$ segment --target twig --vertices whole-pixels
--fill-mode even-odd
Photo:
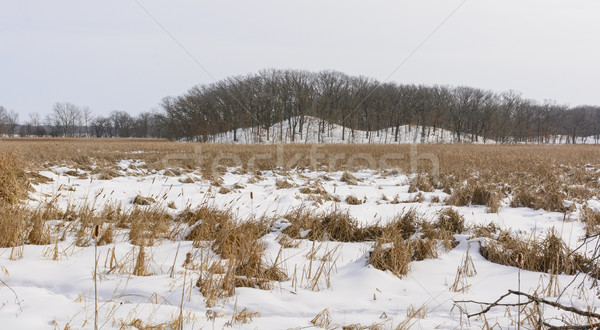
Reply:
[[[536,297],[519,291],[509,290],[509,294],[521,295],[526,297],[533,301],[551,306],[560,309],[574,313],[582,316],[595,318],[600,320],[600,314],[595,313],[581,310],[571,306],[567,306],[551,301],[541,298]]]
[[[567,306],[522,292],[508,289],[508,293],[501,296],[495,301],[491,303],[485,302],[479,302],[471,300],[459,301],[455,301],[455,303],[472,303],[482,305],[487,305],[487,307],[480,312],[472,314],[467,314],[468,318],[485,314],[490,311],[493,307],[502,306],[506,306],[517,307],[534,303],[538,311],[538,327],[545,326],[551,329],[592,329],[600,327],[600,322],[587,325],[577,325],[555,326],[549,324],[543,321],[541,313],[539,313],[540,309],[540,304],[546,305],[585,317],[600,320],[600,314],[582,310],[571,306]],[[523,296],[527,298],[528,302],[518,303],[501,303],[501,301],[510,295]]]

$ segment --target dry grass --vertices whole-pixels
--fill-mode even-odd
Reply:
[[[431,174],[432,167],[429,161],[418,162],[417,175],[411,184],[412,190],[429,191],[434,186],[447,192],[461,190],[463,181],[478,178],[463,193],[467,197],[455,196],[453,205],[461,205],[467,203],[487,205],[491,213],[495,211],[497,200],[514,191],[512,206],[525,205],[552,211],[563,211],[562,199],[582,200],[598,194],[600,174],[596,160],[600,158],[600,150],[594,146],[580,145],[572,146],[482,145],[420,145],[417,154],[433,154],[439,161],[440,175],[434,180]],[[285,168],[312,168],[311,159],[297,156],[310,154],[312,145],[237,145],[190,143],[178,143],[161,140],[126,139],[79,139],[26,138],[22,139],[0,139],[0,151],[12,153],[27,164],[31,171],[54,165],[64,165],[83,170],[97,178],[107,179],[118,175],[116,163],[124,158],[145,162],[139,168],[143,170],[167,170],[167,174],[179,175],[199,169],[205,179],[213,176],[212,169],[214,162],[225,152],[238,156],[242,164],[231,164],[224,160],[217,165],[241,165],[242,171],[271,170],[281,166]],[[385,163],[387,167],[408,171],[410,167],[410,145],[368,145],[332,144],[321,147],[326,155],[336,156],[336,161],[331,163],[327,157],[320,162],[330,170],[346,170],[352,156],[359,153],[371,156],[379,166]],[[349,173],[343,175],[342,180],[350,184],[357,184],[358,180]],[[542,198],[527,199],[527,187],[535,187],[530,196],[546,196]],[[386,158],[386,156],[399,154],[406,157]],[[353,165],[360,167],[369,165],[357,162]],[[214,186],[220,186],[216,176]]]
[[[415,210],[411,209],[399,215],[390,223],[380,228],[371,228],[371,233],[377,233],[376,241],[372,250],[369,255],[368,263],[378,269],[391,272],[398,277],[402,277],[410,271],[410,262],[433,258],[437,258],[440,246],[450,249],[457,245],[452,235],[464,231],[464,218],[449,207],[441,213],[436,223],[430,223],[419,217]]]
[[[486,243],[481,246],[481,253],[483,257],[495,263],[517,267],[521,266],[517,263],[517,257],[520,253],[522,257],[522,268],[527,270],[555,274],[559,274],[563,273],[571,275],[581,271],[587,271],[589,260],[577,253],[572,253],[561,238],[552,230],[546,236],[542,241],[533,236],[526,238],[517,238],[504,231],[500,232],[497,239],[489,239]]]
[[[161,208],[153,207],[155,208],[133,208],[121,215],[120,218],[116,224],[116,226],[123,228],[129,228],[129,238],[132,244],[143,246],[150,246],[154,245],[156,239],[164,239],[171,238],[172,234],[170,230],[170,224],[173,217]]]
[[[362,204],[362,201],[355,196],[353,195],[348,195],[345,200],[346,203],[352,205],[358,205]]]
[[[193,227],[185,239],[193,241],[195,246],[199,247],[204,243],[208,243],[213,251],[227,261],[225,265],[221,263],[216,263],[211,266],[209,272],[198,281],[198,285],[210,304],[216,303],[216,299],[233,295],[235,287],[254,287],[262,289],[271,289],[273,281],[282,281],[287,279],[286,274],[278,268],[277,264],[268,265],[264,260],[265,245],[260,239],[269,232],[270,224],[267,220],[250,221],[239,223],[235,220],[230,211],[226,210],[219,210],[213,207],[204,205],[194,210],[186,210],[178,216],[177,221],[185,222]]]
[[[471,181],[464,185],[456,188],[448,200],[448,204],[458,206],[479,205],[483,205],[487,207],[487,211],[491,213],[497,213],[500,206],[501,198],[501,193],[490,185],[486,185],[476,182]]]
[[[306,208],[299,207],[282,216],[292,224],[283,231],[283,232],[292,238],[305,238],[311,240],[326,241],[330,240],[340,242],[372,241],[379,235],[383,229],[377,225],[365,227],[360,227],[355,219],[351,218],[348,213],[334,210],[326,213],[315,213]]]
[[[0,208],[0,247],[15,247],[24,244],[28,234],[29,229],[28,226],[28,211],[21,206],[11,205],[2,205]]]
[[[26,173],[24,163],[18,156],[13,153],[2,152],[0,155],[0,247],[14,247],[22,245],[26,243],[40,245],[49,244],[51,238],[45,222],[48,218],[52,208],[50,207],[32,210],[22,205],[22,201],[26,198],[31,187],[30,181],[45,182],[44,176]]]
[[[587,237],[595,235],[600,234],[600,212],[597,211],[588,207],[586,207],[581,210],[581,221],[584,223]]]
[[[555,182],[544,185],[543,183],[537,188],[530,186],[522,185],[517,187],[510,204],[513,207],[526,207],[536,209],[543,209],[549,211],[564,212],[566,209],[563,200],[567,198],[567,194],[561,190],[560,186]]]
[[[429,176],[421,174],[419,174],[411,179],[408,191],[410,193],[419,192],[417,191],[426,192],[431,192],[435,191],[434,186]]]
[[[14,154],[4,152],[0,154],[0,204],[14,204],[18,203],[27,196],[30,186],[28,175],[25,171],[23,161]]]
[[[150,197],[146,197],[139,195],[137,195],[134,199],[132,203],[136,205],[146,206],[151,204],[156,203],[156,200],[154,198]]]
[[[446,208],[442,210],[439,214],[438,220],[436,224],[436,227],[443,231],[447,231],[456,234],[460,234],[466,230],[464,223],[464,217],[461,215],[454,209],[450,207],[451,208]]]
[[[25,244],[51,244],[62,238],[47,227],[47,220],[63,220],[77,236],[76,246],[90,245],[94,227],[100,228],[99,245],[113,243],[118,230],[127,229],[129,239],[135,246],[133,274],[149,275],[146,252],[159,239],[176,237],[171,225],[190,226],[186,239],[194,241],[194,247],[205,247],[220,258],[201,269],[198,285],[208,304],[215,304],[221,298],[233,295],[237,286],[270,289],[275,281],[283,281],[288,277],[278,266],[278,260],[271,264],[265,261],[265,246],[261,238],[270,231],[271,218],[239,223],[230,210],[220,210],[207,206],[181,212],[175,218],[161,208],[149,197],[137,196],[130,211],[108,205],[98,209],[85,208],[60,210],[49,204],[34,210],[24,208],[19,201],[25,199],[31,183],[48,182],[48,178],[35,174],[36,170],[56,165],[66,165],[78,169],[65,175],[109,179],[119,175],[116,164],[121,159],[143,160],[142,170],[167,170],[165,174],[179,176],[197,170],[224,194],[228,192],[220,175],[211,172],[209,164],[225,151],[238,155],[242,162],[240,171],[254,173],[253,182],[264,180],[258,170],[277,169],[277,146],[267,145],[252,146],[175,143],[158,140],[112,139],[0,139],[0,247],[16,247]],[[427,162],[420,162],[417,173],[410,182],[409,191],[419,193],[415,198],[424,199],[423,193],[439,189],[452,193],[448,202],[452,205],[485,205],[489,212],[497,212],[503,198],[511,195],[511,207],[523,206],[551,211],[566,211],[563,200],[583,201],[599,193],[600,175],[595,160],[600,158],[600,149],[588,146],[520,146],[428,145],[419,147],[419,153],[433,153],[440,161],[440,177],[434,177]],[[434,223],[425,221],[413,210],[404,211],[386,225],[361,226],[345,212],[310,213],[309,208],[299,208],[283,216],[292,224],[283,231],[290,242],[281,244],[292,248],[295,239],[305,238],[313,241],[374,242],[367,262],[376,268],[389,271],[400,277],[409,271],[411,261],[437,257],[441,248],[451,249],[456,244],[453,235],[466,232],[463,217],[453,208],[443,209]],[[473,228],[473,235],[488,238],[482,249],[482,254],[491,261],[516,267],[515,253],[524,255],[524,269],[544,272],[573,274],[578,271],[587,271],[585,257],[570,253],[563,242],[552,232],[543,240],[514,238],[492,226]],[[328,145],[323,147],[327,154],[344,155],[330,170],[346,171],[345,163],[352,154],[364,153],[378,159],[390,154],[409,154],[409,147],[401,145]],[[309,153],[311,145],[285,145],[281,158],[287,167],[310,168],[309,160],[295,156]],[[331,180],[326,174],[299,190],[312,200],[336,200],[323,187],[319,180]],[[600,220],[597,212],[585,209],[581,214],[589,236],[598,233]],[[396,159],[387,161],[391,167],[409,170],[410,159]],[[350,185],[357,185],[359,180],[348,172],[343,172],[342,181]],[[278,179],[276,189],[286,189],[295,186],[286,179]],[[198,164],[194,147],[202,147],[202,156],[209,161]],[[256,158],[255,167],[248,167],[251,158],[261,153],[273,156]],[[361,201],[354,196],[349,196],[346,203],[358,205]],[[188,176],[181,181],[191,183],[194,179]],[[177,155],[165,165],[163,159]]]
[[[294,184],[285,179],[277,179],[276,182],[276,189],[286,189],[294,187]]]
[[[347,183],[349,185],[356,185],[358,184],[358,180],[355,176],[348,172],[344,172],[341,177],[340,181]]]
[[[314,326],[320,328],[329,329],[332,324],[332,321],[330,313],[328,308],[325,308],[312,319],[311,322]]]
[[[368,263],[377,269],[391,272],[398,277],[402,277],[410,271],[409,264],[413,259],[411,246],[409,241],[405,240],[400,236],[392,236],[378,239],[369,255]]]

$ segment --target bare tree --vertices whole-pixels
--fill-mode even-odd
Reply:
[[[65,102],[61,103],[55,103],[53,107],[53,115],[55,119],[55,122],[59,124],[61,129],[61,135],[74,137],[77,132],[77,127],[80,122],[81,114],[79,107],[71,103]]]

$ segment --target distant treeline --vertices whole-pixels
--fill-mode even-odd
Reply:
[[[91,110],[87,107],[64,102],[54,104],[52,113],[43,118],[37,113],[30,113],[28,119],[22,124],[18,124],[18,112],[8,111],[0,105],[0,133],[5,136],[19,136],[26,137],[30,136],[73,137],[130,137],[145,138],[170,137],[164,129],[164,115],[154,112],[144,112],[136,116],[131,115],[124,111],[113,111],[107,116],[94,116]]]
[[[228,78],[212,84],[195,86],[182,96],[164,98],[161,106],[169,137],[175,138],[196,138],[250,126],[257,126],[267,130],[275,123],[289,120],[290,138],[302,130],[303,116],[313,116],[323,120],[319,131],[326,135],[330,123],[349,128],[345,134],[351,134],[351,130],[374,131],[390,127],[396,129],[403,125],[420,125],[425,135],[425,127],[442,128],[452,131],[459,142],[461,136],[470,135],[469,140],[492,140],[503,143],[514,142],[553,143],[555,136],[567,136],[572,143],[579,137],[591,137],[596,141],[600,140],[600,106],[580,106],[572,108],[552,102],[541,103],[525,98],[513,91],[502,93],[468,87],[406,85],[389,82],[382,83],[376,80],[361,76],[351,76],[335,71],[324,71],[316,73],[306,71],[269,69],[253,74]]]
[[[305,116],[320,118],[319,133],[325,135],[333,123],[346,127],[342,135],[344,139],[355,130],[374,131],[391,127],[397,135],[401,125],[417,125],[423,128],[423,136],[426,127],[452,131],[458,142],[482,141],[493,140],[500,143],[553,143],[558,135],[571,144],[586,137],[600,143],[600,106],[586,106],[571,107],[548,101],[542,103],[522,97],[518,92],[512,91],[501,93],[469,87],[434,86],[399,84],[392,82],[382,82],[363,76],[352,76],[336,71],[311,72],[307,71],[266,69],[254,74],[231,77],[211,84],[195,86],[181,96],[164,98],[158,110],[133,116],[123,111],[114,111],[108,116],[93,116],[89,109],[68,103],[55,103],[52,114],[43,119],[33,113],[24,125],[16,125],[18,115],[0,107],[0,128],[3,134],[68,136],[121,137],[159,137],[175,139],[207,140],[210,135],[228,131],[237,132],[240,128],[256,127],[270,135],[269,129],[274,123],[287,122],[291,141],[302,130]]]

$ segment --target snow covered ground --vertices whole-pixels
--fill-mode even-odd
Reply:
[[[459,141],[458,137],[450,131],[441,128],[425,127],[414,125],[402,125],[398,127],[397,140],[395,128],[390,128],[374,131],[352,130],[339,125],[326,122],[325,124],[318,118],[306,116],[302,128],[297,124],[293,125],[294,121],[298,122],[300,118],[294,118],[274,124],[268,130],[255,127],[238,129],[236,133],[237,139],[234,143],[245,144],[276,143],[376,143],[450,143]],[[234,131],[230,131],[207,137],[208,142],[223,143],[231,143],[234,139]],[[471,136],[466,134],[460,137],[464,141],[471,141]],[[475,143],[482,143],[481,139]],[[489,143],[494,141],[486,141]]]
[[[178,318],[182,306],[186,329],[233,327],[255,329],[309,328],[315,325],[311,322],[318,314],[330,316],[329,328],[355,325],[393,329],[399,326],[423,329],[481,328],[486,324],[509,328],[515,328],[516,309],[494,308],[487,315],[487,320],[476,318],[467,319],[463,311],[453,304],[457,300],[493,301],[510,289],[519,289],[530,293],[549,284],[550,276],[544,273],[520,271],[516,268],[488,262],[479,252],[480,238],[470,239],[468,234],[454,236],[460,244],[436,258],[412,262],[407,276],[399,278],[389,272],[378,270],[366,263],[373,242],[343,243],[331,241],[320,244],[318,250],[310,240],[299,240],[298,246],[282,249],[278,239],[281,231],[275,228],[262,239],[267,245],[266,259],[273,263],[281,249],[282,268],[291,280],[274,284],[274,289],[236,288],[234,296],[210,308],[195,284],[197,277],[193,270],[186,272],[182,266],[187,252],[200,253],[189,241],[160,240],[146,252],[151,258],[151,276],[134,276],[127,272],[111,272],[107,263],[113,252],[118,260],[134,259],[138,249],[127,240],[126,230],[118,232],[116,243],[98,247],[99,263],[98,300],[99,325],[103,329],[134,327],[136,318],[147,324],[158,324]],[[355,186],[341,181],[342,172],[290,171],[286,174],[264,171],[257,181],[253,176],[230,169],[223,177],[223,186],[232,190],[224,195],[197,172],[179,177],[166,176],[163,171],[147,172],[136,168],[134,162],[125,160],[120,163],[123,175],[110,180],[82,179],[64,174],[69,169],[57,167],[40,173],[51,178],[52,182],[37,185],[28,203],[33,208],[52,200],[62,208],[73,205],[117,203],[126,208],[140,207],[131,203],[137,195],[152,197],[162,206],[174,201],[176,209],[169,211],[175,213],[204,204],[232,210],[243,221],[264,215],[276,218],[297,207],[319,211],[337,209],[346,211],[361,224],[383,223],[412,208],[426,219],[434,219],[439,211],[447,207],[442,201],[449,195],[441,191],[423,193],[422,202],[414,202],[417,193],[408,193],[409,175],[366,170],[353,173],[360,181]],[[12,249],[0,248],[1,277],[14,292],[3,286],[0,290],[0,324],[7,329],[93,328],[94,310],[94,247],[77,247],[72,236],[54,245],[24,247],[19,260],[9,260]],[[465,218],[467,225],[494,223],[518,235],[536,234],[542,238],[552,227],[572,249],[577,247],[585,233],[583,224],[577,220],[577,212],[568,215],[525,208],[510,208],[506,199],[498,213],[487,213],[484,206],[455,207]],[[572,285],[558,301],[584,309],[598,307],[600,302],[594,291]],[[315,285],[293,281],[294,274],[306,269],[313,262],[330,270],[329,276]],[[464,279],[465,290],[456,293],[450,288],[467,253],[473,259],[476,275]],[[341,201],[316,201],[299,190],[318,181],[327,192]],[[231,321],[245,309],[254,316],[246,323]],[[558,286],[564,290],[575,276],[557,275]],[[350,205],[343,200],[351,194],[364,202],[359,205]],[[287,179],[292,188],[276,189],[277,179]],[[478,305],[462,305],[470,314],[481,310]],[[556,310],[546,309],[545,317],[562,315]],[[316,250],[317,257],[312,259],[306,256]],[[318,259],[328,253],[335,257]],[[53,260],[54,251],[58,251],[58,260]],[[593,199],[590,205],[600,205]]]
[[[300,118],[294,118],[276,123],[267,129],[257,127],[243,128],[236,130],[235,135],[233,130],[205,137],[207,142],[220,143],[255,144],[282,143],[346,143],[369,144],[384,144],[397,143],[401,144],[436,143],[453,143],[462,142],[480,144],[493,144],[497,141],[480,137],[476,139],[470,134],[462,134],[459,139],[455,133],[444,128],[413,125],[400,125],[396,135],[396,128],[392,127],[375,131],[353,130],[343,126],[323,121],[315,117],[305,116],[302,129],[298,123]],[[565,144],[572,143],[571,137],[564,135],[559,135],[548,138],[548,144]],[[598,144],[599,140],[592,136],[576,137],[576,144]]]

